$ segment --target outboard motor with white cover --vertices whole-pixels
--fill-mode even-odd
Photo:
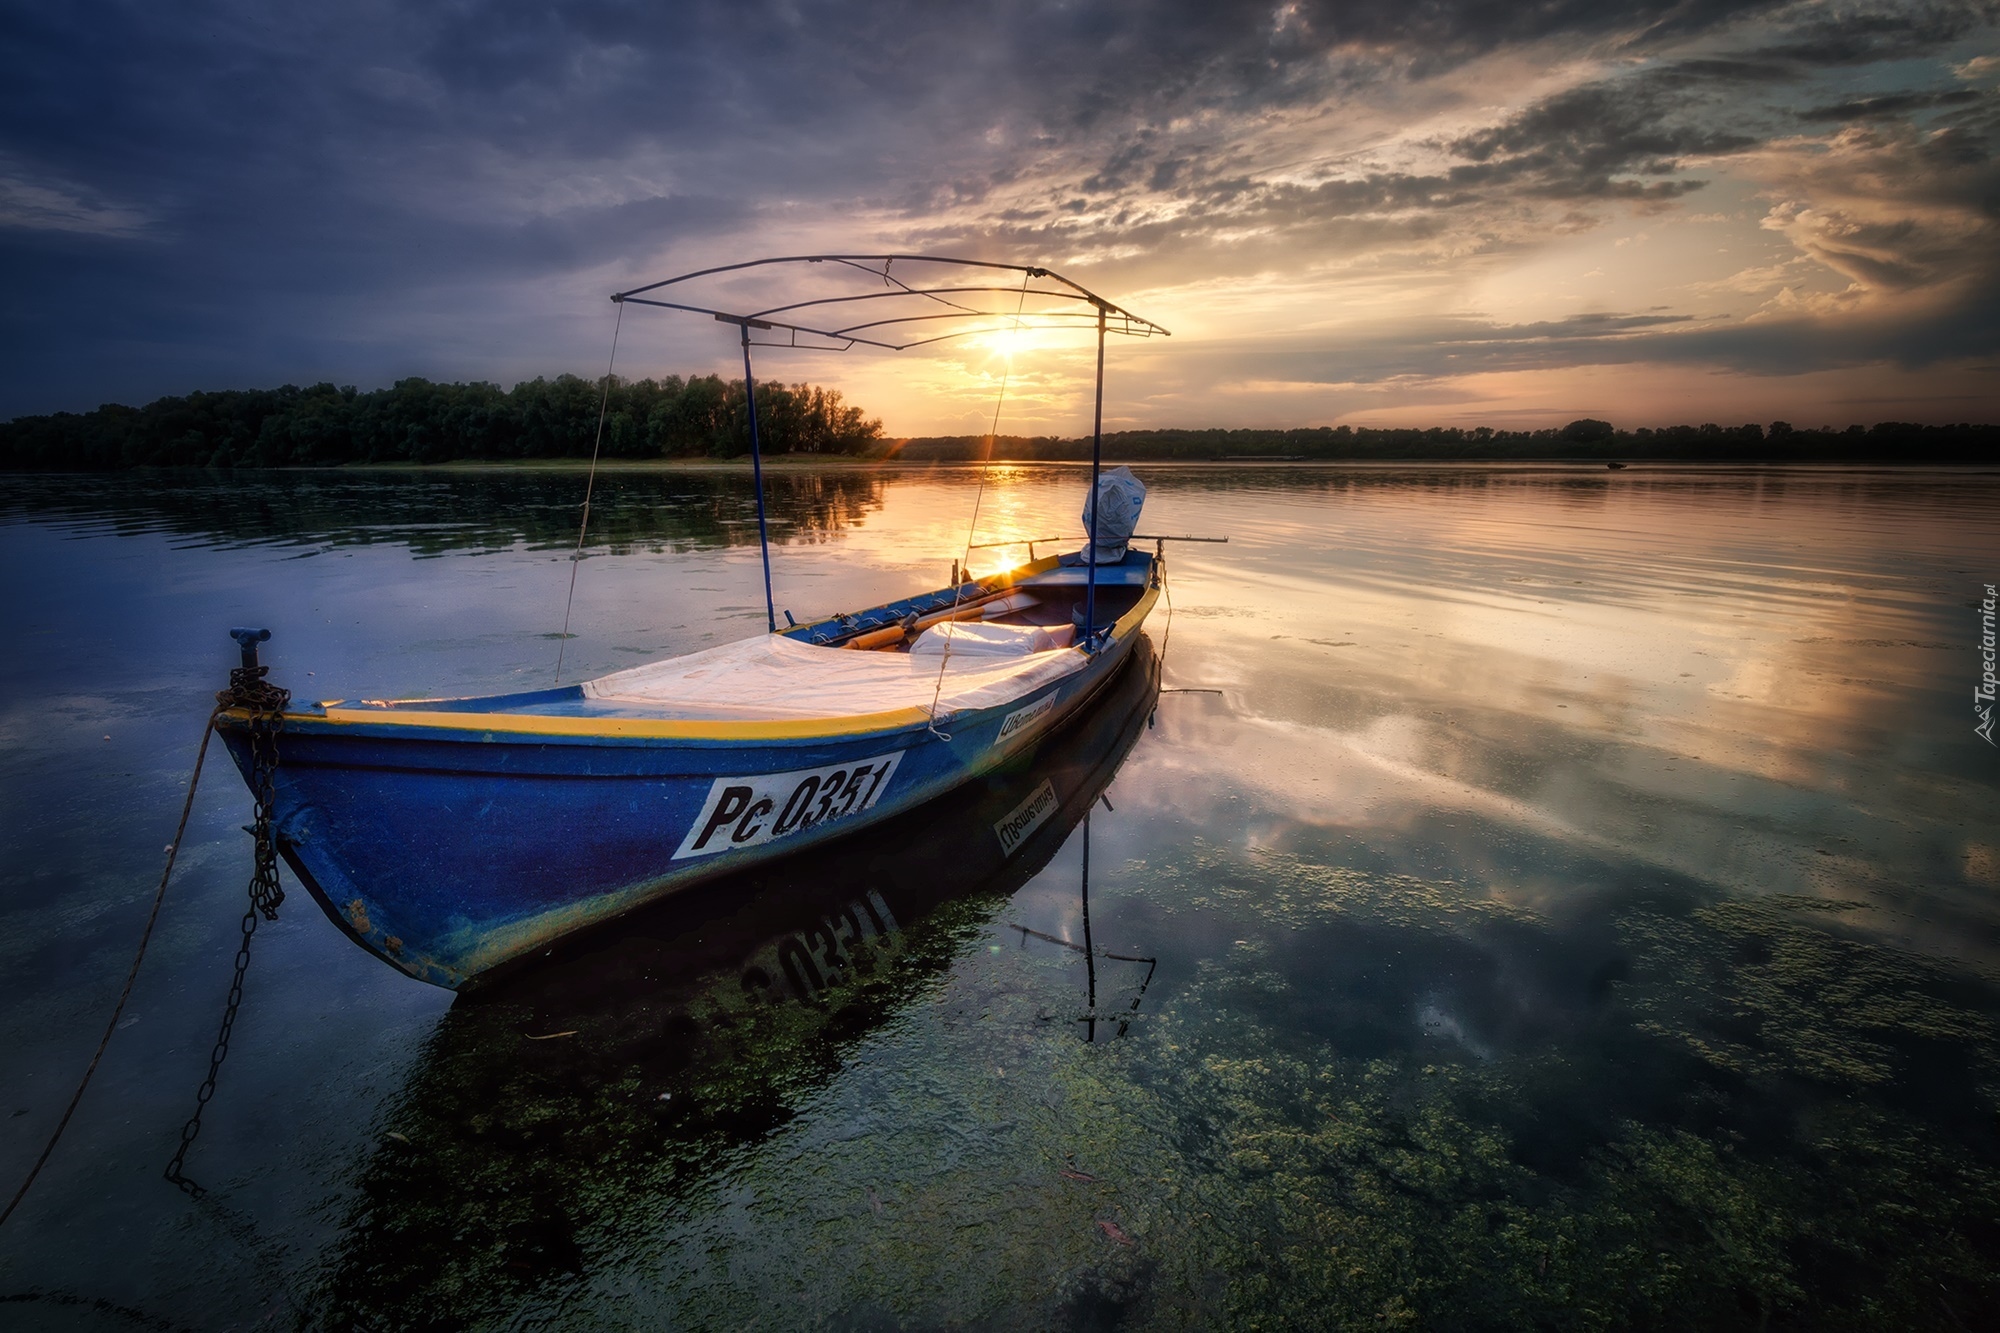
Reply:
[[[1100,565],[1117,563],[1125,558],[1128,544],[1138,524],[1147,489],[1127,466],[1120,466],[1100,474],[1094,499],[1098,512],[1095,553],[1096,563]],[[1086,541],[1091,537],[1093,499],[1088,497],[1082,515]]]

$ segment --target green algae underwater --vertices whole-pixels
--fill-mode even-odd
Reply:
[[[138,1217],[175,1217],[153,1178],[212,1019],[210,986],[187,986],[184,1048],[144,1073],[172,1086],[91,1174],[55,1180],[29,1248],[0,1251],[5,1293],[104,1297],[161,1325],[384,1329],[1981,1329],[2000,1306],[2000,801],[1963,709],[1978,559],[2000,569],[2000,478],[1776,469],[1607,477],[1456,468],[1400,475],[1278,469],[1160,476],[1148,512],[1168,531],[1227,530],[1230,547],[1170,557],[1175,610],[1151,625],[1154,652],[1064,741],[865,846],[620,923],[487,990],[428,1008],[304,911],[274,927],[262,1002],[224,1080],[208,1167],[270,1263],[246,1273],[200,1212],[158,1224],[119,1266],[84,1253],[106,1221],[73,1200],[94,1189]],[[227,533],[167,561],[229,560],[239,586],[299,576],[332,621],[362,621],[414,572],[474,605],[354,659],[400,692],[452,687],[466,653],[482,685],[542,628],[514,606],[548,554],[475,511],[462,549],[436,498],[403,536],[392,502],[379,530]],[[814,485],[773,576],[816,607],[910,575],[969,500],[970,476],[893,474]],[[625,553],[584,569],[580,610],[621,631],[571,647],[594,672],[730,614],[750,566],[739,543],[646,528],[661,480],[639,476],[623,499]],[[199,536],[199,496],[154,519],[136,499],[82,536],[69,509],[44,526],[86,546]],[[1065,492],[1059,471],[1016,469],[987,498],[1025,536]],[[211,916],[230,929],[239,865],[217,815]],[[1058,803],[1012,854],[992,831],[1048,781]],[[116,1326],[78,1304],[13,1300],[33,1328]],[[634,628],[623,607],[674,594]],[[293,644],[295,675],[323,643]]]
[[[1837,929],[1838,908],[1813,900],[1742,903],[1646,902],[1613,915],[1621,959],[1590,980],[1560,1039],[1485,1059],[1443,1049],[1349,1057],[1383,1015],[1363,1009],[1300,1025],[1297,983],[1247,943],[1116,1043],[1079,1041],[1068,961],[1008,947],[974,980],[953,973],[954,960],[1006,931],[1007,897],[983,892],[934,907],[889,954],[805,1004],[679,1009],[681,1042],[661,1043],[657,1012],[523,1050],[523,1031],[576,1015],[518,1003],[454,1014],[375,1163],[331,1289],[335,1324],[422,1328],[544,1323],[698,1327],[959,1328],[1976,1328],[2000,1291],[2000,1175],[1994,1155],[1996,998],[1989,984]],[[1546,923],[1468,906],[1462,885],[1354,875],[1317,929],[1375,934],[1375,956],[1477,949],[1488,930],[1529,941]],[[1172,912],[1219,879],[1252,891],[1288,882],[1287,867],[1250,862],[1141,886]],[[604,1251],[659,1257],[612,1287],[591,1280]],[[1407,918],[1426,899],[1458,927],[1442,939]]]

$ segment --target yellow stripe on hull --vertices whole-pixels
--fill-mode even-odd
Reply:
[[[622,739],[746,740],[812,739],[864,734],[928,723],[929,712],[913,707],[875,714],[822,718],[744,721],[550,716],[525,714],[493,714],[340,708],[328,709],[324,716],[287,717],[287,721],[400,726],[480,732],[547,736]]]

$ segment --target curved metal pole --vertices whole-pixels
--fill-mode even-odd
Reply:
[[[1167,334],[1166,330],[1101,297],[1060,274],[1044,267],[945,256],[897,254],[893,255],[817,255],[774,257],[698,270],[613,294],[611,300],[621,301],[699,278],[773,265],[833,263],[855,268],[883,281],[896,290],[878,295],[929,296],[922,288],[914,288],[887,273],[887,266],[897,261],[1021,272],[1033,277],[1045,277],[1071,290],[1081,300],[1119,314],[1122,319]],[[745,316],[662,301],[639,302],[709,314],[733,322]],[[867,266],[877,261],[885,266],[881,271]]]
[[[939,299],[944,296],[983,293],[1021,295],[1024,289],[996,286],[957,286],[909,289],[908,295],[932,298],[963,313],[978,315],[989,313]],[[806,300],[752,312],[751,317],[765,320],[799,309],[882,299],[883,292],[868,292],[859,294]],[[1059,292],[1028,288],[1024,293],[1066,300],[1083,300],[1072,292]]]
[[[1091,520],[1088,535],[1088,562],[1085,625],[1085,647],[1088,652],[1096,652],[1097,628],[1095,617],[1095,600],[1098,526],[1101,506],[1098,488],[1101,460],[1102,412],[1106,319],[1106,308],[1099,304],[1096,379],[1091,480],[1089,498]]]
[[[760,445],[751,364],[749,325],[744,323],[739,325],[744,361],[746,398],[753,465],[753,482],[756,494],[760,547],[767,604],[767,621],[770,634],[776,634],[774,601],[772,591],[765,501],[761,473]]]

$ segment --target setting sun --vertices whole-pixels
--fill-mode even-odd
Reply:
[[[989,354],[989,360],[1003,360],[1011,365],[1016,358],[1041,346],[1040,338],[1041,330],[1025,326],[1009,327],[979,335],[969,340],[971,345],[981,349]]]

